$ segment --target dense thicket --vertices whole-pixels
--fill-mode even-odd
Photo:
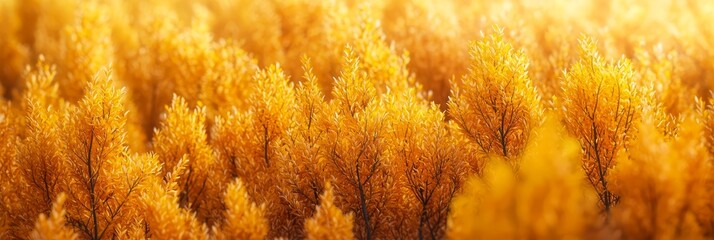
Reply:
[[[0,238],[28,239],[502,239],[714,239],[714,101],[709,93],[714,87],[714,2],[706,0],[561,1],[353,0],[159,0],[0,0]]]

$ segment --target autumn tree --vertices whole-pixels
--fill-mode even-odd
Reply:
[[[68,224],[72,226],[86,238],[101,239],[115,235],[115,230],[119,224],[124,225],[136,216],[134,207],[140,186],[148,176],[158,169],[141,157],[129,156],[124,138],[126,134],[126,112],[123,106],[125,90],[116,88],[109,71],[105,70],[96,74],[89,82],[85,95],[76,106],[67,110],[64,117],[60,135],[62,151],[68,174],[65,178],[62,190],[68,194]]]
[[[481,41],[472,43],[470,47],[471,63],[467,74],[459,81],[452,83],[452,95],[448,104],[450,117],[459,125],[465,135],[479,147],[483,154],[500,156],[508,160],[512,160],[521,153],[531,134],[531,130],[539,124],[539,120],[542,113],[539,106],[539,97],[527,74],[528,62],[523,51],[515,51],[511,45],[503,40],[503,33],[500,29],[493,35],[487,36]]]
[[[17,236],[26,236],[32,226],[35,218],[40,214],[48,214],[52,207],[52,203],[61,190],[63,177],[66,175],[65,171],[62,148],[59,133],[59,123],[61,119],[59,110],[63,108],[59,100],[57,85],[54,81],[55,72],[54,68],[44,63],[41,55],[36,68],[28,72],[25,80],[27,84],[23,103],[18,106],[24,107],[20,111],[26,112],[22,130],[17,133],[18,137],[23,138],[22,143],[17,146],[18,154],[13,166],[17,171],[19,178],[14,181],[14,194],[26,202],[13,210],[12,216]]]
[[[157,175],[150,177],[147,181],[145,188],[140,197],[140,203],[139,207],[142,211],[143,219],[147,227],[147,237],[154,239],[208,239],[208,228],[198,220],[195,215],[190,209],[183,208],[179,205],[181,189],[178,181],[185,173],[188,162],[188,158],[183,157],[179,160],[167,174],[162,177]],[[156,156],[152,156],[156,161]]]
[[[284,188],[280,189],[281,197],[285,199],[292,217],[296,218],[295,233],[296,237],[302,235],[303,221],[313,215],[315,208],[320,202],[320,195],[324,190],[324,183],[328,177],[324,172],[327,162],[322,153],[322,145],[325,139],[327,126],[326,121],[328,110],[320,89],[319,81],[313,72],[310,62],[307,58],[303,58],[303,66],[305,70],[305,80],[299,83],[295,91],[296,107],[294,117],[294,127],[287,131],[282,141],[284,145],[278,151],[276,157],[280,159],[282,165],[279,177],[284,183]]]
[[[617,202],[619,197],[613,194],[608,185],[608,176],[610,169],[616,165],[617,154],[623,149],[633,133],[634,123],[640,116],[640,92],[633,81],[633,71],[628,61],[622,60],[615,63],[610,63],[598,55],[595,42],[589,39],[582,39],[580,50],[581,59],[567,71],[563,80],[562,100],[560,98],[558,105],[567,129],[580,140],[583,151],[583,167],[590,182],[597,191],[602,207],[607,211]]]
[[[285,216],[286,212],[285,203],[276,184],[281,184],[275,178],[284,165],[278,155],[282,147],[285,135],[294,125],[293,119],[296,103],[293,86],[289,79],[278,65],[273,65],[255,74],[252,82],[256,89],[250,95],[251,102],[247,111],[243,112],[236,109],[226,117],[218,117],[213,128],[211,144],[217,150],[220,163],[225,170],[229,179],[238,177],[246,182],[248,194],[259,204],[266,204],[267,215],[272,227],[269,236],[274,237],[290,234],[296,221],[294,217]]]
[[[340,189],[338,196],[340,207],[356,213],[355,226],[356,235],[362,239],[371,239],[385,237],[390,221],[388,208],[394,197],[394,180],[386,150],[385,134],[386,126],[386,113],[381,110],[380,102],[375,88],[365,72],[360,70],[360,62],[353,52],[347,50],[345,54],[346,63],[341,74],[336,80],[336,85],[333,91],[334,98],[331,104],[334,112],[329,120],[329,128],[325,139],[324,150],[327,159],[329,172],[334,176],[336,187]]]
[[[462,193],[453,200],[446,237],[450,239],[498,238],[523,239],[577,239],[593,236],[591,231],[596,215],[596,200],[590,193],[591,189],[586,186],[582,177],[583,171],[580,167],[580,149],[576,140],[567,136],[566,132],[555,119],[549,118],[542,127],[536,130],[538,134],[531,140],[522,155],[519,170],[516,172],[504,163],[499,161],[490,164],[481,178],[475,177],[466,182]]]
[[[318,205],[314,215],[310,218],[306,220],[305,227],[306,239],[312,240],[325,239],[354,239],[353,226],[353,214],[344,214],[335,204],[333,189],[328,181],[325,185],[325,192],[320,197],[320,205]]]
[[[417,83],[414,76],[409,71],[407,65],[409,62],[409,56],[407,52],[399,54],[393,45],[387,44],[385,34],[384,34],[379,21],[369,14],[369,8],[358,10],[356,18],[357,22],[350,28],[355,28],[353,34],[348,42],[350,45],[346,51],[353,51],[360,60],[359,68],[369,76],[368,80],[372,81],[378,94],[382,94],[388,92],[402,93],[409,92],[423,97],[421,93],[421,85]],[[410,91],[415,87],[418,91]],[[351,64],[347,62],[343,64]]]
[[[409,221],[416,220],[416,224],[409,222],[402,228],[414,232],[403,233],[410,237],[417,237],[421,239],[438,239],[443,238],[450,202],[460,187],[466,169],[465,164],[457,152],[457,145],[448,129],[443,114],[436,105],[422,103],[406,94],[401,96],[389,96],[384,108],[389,118],[386,138],[389,143],[394,166],[400,173],[402,185],[409,191],[403,193],[411,203],[406,204],[400,212],[415,211],[416,214],[403,216]],[[415,232],[418,236],[411,236]]]
[[[218,168],[218,163],[208,142],[205,127],[205,117],[206,111],[204,106],[200,106],[193,110],[189,109],[188,104],[184,99],[175,95],[172,104],[166,108],[166,115],[160,126],[156,131],[154,141],[154,150],[163,166],[163,173],[166,174],[175,167],[184,156],[187,160],[186,170],[177,181],[180,187],[179,200],[180,206],[191,209],[196,212],[200,220],[212,224],[218,217],[217,211],[221,208],[217,198],[212,197],[221,192],[221,186],[223,179],[221,171],[213,172]]]

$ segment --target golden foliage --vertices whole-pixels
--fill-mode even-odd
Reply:
[[[58,73],[58,80],[63,96],[70,101],[74,102],[81,98],[86,85],[93,76],[104,67],[112,64],[113,60],[113,53],[111,40],[110,38],[111,30],[108,26],[108,20],[106,13],[107,9],[101,7],[98,3],[90,1],[86,4],[79,4],[78,16],[74,23],[66,27],[60,34],[59,40],[60,44],[59,55],[51,56],[50,61],[56,63],[61,71]]]
[[[327,163],[321,151],[321,145],[324,140],[327,127],[325,119],[327,118],[328,109],[324,102],[324,97],[320,91],[319,83],[310,66],[310,62],[307,58],[303,58],[303,63],[306,70],[305,81],[299,83],[295,91],[296,108],[294,118],[294,127],[286,131],[282,146],[276,154],[282,165],[279,177],[285,186],[280,189],[281,197],[285,199],[291,215],[299,219],[306,219],[313,215],[315,208],[319,203],[319,196],[324,189],[323,185],[328,176],[323,172]],[[293,228],[297,228],[304,223],[298,220]],[[297,235],[301,234],[299,229]]]
[[[616,165],[618,152],[623,149],[634,132],[634,122],[640,118],[641,93],[633,79],[633,71],[630,64],[626,59],[611,64],[598,54],[594,41],[586,38],[582,40],[580,49],[581,59],[567,71],[563,80],[563,88],[562,99],[558,102],[559,110],[563,112],[564,122],[569,131],[580,140],[583,151],[583,166],[590,182],[598,193],[602,207],[607,210],[618,201],[618,196],[612,194],[608,186],[608,172]]]
[[[187,158],[181,158],[170,173],[166,174],[163,182],[158,176],[148,179],[146,185],[145,189],[140,196],[141,204],[140,208],[145,222],[148,227],[148,232],[147,237],[158,239],[207,239],[208,233],[207,227],[199,222],[190,210],[179,207],[179,197],[180,191],[178,181],[180,177],[186,170]]]
[[[66,212],[63,207],[66,197],[65,193],[57,196],[49,216],[41,214],[35,225],[35,228],[31,234],[31,239],[42,240],[69,240],[78,238],[77,234],[75,233],[65,225],[65,216]]]
[[[714,151],[714,49],[713,40],[714,2],[707,0],[613,0],[483,1],[453,0],[194,0],[123,1],[119,0],[0,0],[0,239],[54,238],[105,239],[283,239],[440,239],[503,238],[570,239],[711,238],[714,234],[712,159]]]
[[[125,139],[126,133],[126,114],[123,104],[125,90],[114,88],[110,71],[106,70],[97,74],[88,84],[86,94],[76,107],[66,110],[60,135],[68,173],[62,190],[68,194],[68,223],[78,229],[84,237],[96,239],[114,235],[113,229],[119,224],[133,218],[132,204],[140,184],[155,170],[136,163],[144,162],[132,160],[128,155]]]
[[[645,238],[675,238],[698,239],[706,238],[704,234],[713,232],[709,220],[712,212],[710,199],[711,195],[707,189],[710,185],[711,159],[704,147],[704,140],[701,127],[689,116],[682,124],[676,137],[670,140],[657,131],[649,119],[641,124],[635,141],[631,143],[627,154],[619,155],[618,164],[613,173],[613,190],[623,199],[613,210],[613,215],[623,233],[623,237],[630,238],[641,236]]]
[[[281,236],[295,224],[293,219],[285,216],[286,212],[285,203],[276,184],[281,184],[275,178],[284,164],[279,157],[279,152],[282,148],[284,135],[293,127],[293,113],[296,108],[296,97],[292,84],[279,66],[274,65],[257,73],[253,78],[255,89],[248,98],[252,100],[246,112],[233,111],[227,118],[220,117],[216,119],[211,143],[217,150],[220,163],[227,172],[229,180],[238,177],[254,185],[246,189],[248,193],[257,203],[266,205],[266,214],[271,222],[271,231],[269,236],[274,237]]]
[[[444,114],[434,105],[421,104],[408,94],[398,96],[388,96],[383,109],[389,117],[387,121],[387,133],[385,137],[389,147],[390,157],[399,178],[399,184],[403,191],[399,193],[406,196],[402,198],[397,213],[404,223],[398,233],[401,237],[438,239],[443,238],[449,207],[449,203],[460,187],[466,172],[465,164],[461,161],[458,152],[456,140],[444,121]]]
[[[216,239],[243,239],[256,240],[265,239],[269,230],[269,224],[264,215],[265,205],[257,206],[251,202],[245,188],[240,180],[235,180],[227,186],[223,201],[226,207],[226,212],[225,221],[218,232],[216,230]]]
[[[218,163],[215,158],[212,150],[208,144],[205,128],[205,107],[200,106],[191,112],[186,101],[182,97],[174,96],[172,103],[167,109],[166,116],[160,127],[156,132],[154,139],[155,144],[154,150],[163,166],[163,175],[172,170],[184,156],[187,160],[186,171],[181,174],[177,182],[180,188],[179,197],[179,206],[194,210],[199,219],[211,223],[218,217],[216,212],[220,205],[217,199],[210,197],[220,193],[219,187],[222,176],[218,173],[212,173],[211,170],[216,168]]]
[[[393,174],[390,165],[385,134],[387,114],[381,111],[381,103],[376,97],[376,91],[371,81],[364,79],[368,76],[359,70],[360,62],[348,49],[345,54],[346,60],[345,69],[336,80],[333,96],[335,97],[331,103],[334,111],[328,119],[328,128],[323,146],[328,163],[327,171],[335,178],[335,185],[341,189],[336,194],[341,201],[336,205],[356,213],[355,227],[359,239],[386,238],[388,229],[383,222],[392,217],[388,209],[396,196]]]
[[[17,148],[17,157],[14,163],[17,178],[14,183],[14,188],[11,193],[19,199],[25,199],[26,203],[15,207],[9,215],[18,226],[29,226],[36,216],[42,213],[49,213],[53,201],[62,190],[62,178],[66,173],[64,163],[63,151],[60,139],[58,128],[61,119],[58,110],[58,104],[53,102],[58,100],[57,85],[53,83],[55,73],[54,69],[44,64],[41,56],[37,66],[37,70],[29,73],[25,95],[24,108],[26,114],[22,128],[23,133],[17,133],[25,136]],[[15,229],[14,234],[21,236],[27,235],[29,229],[20,228]]]
[[[495,238],[524,239],[578,239],[587,238],[591,233],[589,229],[597,216],[596,201],[582,179],[583,173],[580,167],[580,150],[577,141],[569,137],[553,117],[550,117],[542,128],[537,130],[539,134],[535,138],[524,151],[518,173],[500,159],[496,159],[485,172],[482,179],[474,178],[467,181],[462,194],[454,199],[447,232],[447,237],[451,239]]]
[[[13,225],[16,224],[11,217],[14,210],[22,204],[14,190],[19,187],[15,185],[16,181],[17,170],[15,166],[14,160],[17,156],[16,146],[18,142],[14,136],[15,134],[14,122],[10,113],[12,105],[0,100],[0,175],[4,181],[0,181],[0,200],[2,204],[0,206],[0,237],[8,237],[13,235]],[[25,229],[30,226],[24,226]]]
[[[320,197],[320,204],[317,208],[315,214],[311,218],[307,219],[305,225],[306,239],[314,240],[321,239],[354,239],[353,230],[353,216],[350,214],[345,214],[338,208],[334,204],[334,198],[333,189],[328,182],[325,186],[325,192]]]
[[[476,43],[472,43],[470,50],[472,61],[468,74],[459,82],[453,84],[452,96],[449,102],[449,114],[462,130],[481,150],[485,154],[489,155],[493,154],[509,159],[519,155],[526,144],[531,133],[531,129],[539,124],[538,120],[542,114],[539,105],[539,97],[531,83],[527,73],[528,62],[523,52],[514,52],[513,47],[504,41],[502,30],[498,29],[496,34]]]

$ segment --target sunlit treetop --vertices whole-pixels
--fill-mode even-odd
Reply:
[[[541,112],[539,97],[527,74],[528,62],[523,51],[517,51],[508,43],[504,41],[502,30],[498,30],[494,35],[487,36],[481,41],[472,43],[469,51],[471,55],[471,63],[468,74],[459,81],[454,82],[451,97],[449,103],[449,114],[462,130],[481,150],[483,154],[500,156],[510,159],[519,155],[527,142],[533,128],[539,124]]]
[[[610,169],[616,165],[617,154],[624,148],[634,132],[634,123],[640,119],[642,99],[640,88],[634,80],[632,67],[629,61],[623,59],[616,62],[610,62],[599,55],[594,40],[587,38],[581,39],[580,58],[565,74],[562,84],[562,99],[558,99],[559,109],[562,113],[565,124],[570,133],[579,138],[583,152],[583,166],[590,181],[597,191],[600,197],[602,206],[607,210],[616,202],[618,197],[612,194],[608,189],[607,176]]]

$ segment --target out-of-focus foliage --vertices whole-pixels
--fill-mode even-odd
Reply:
[[[0,0],[0,238],[5,239],[464,239],[494,238],[565,239],[708,239],[714,237],[714,187],[712,162],[714,151],[714,29],[714,2],[707,0],[546,0],[473,1],[469,0],[192,0]]]
[[[698,238],[704,234],[711,234],[712,228],[711,223],[712,205],[710,188],[712,171],[711,160],[704,145],[705,141],[701,127],[690,115],[682,124],[675,139],[669,139],[652,127],[655,125],[647,120],[641,124],[636,141],[632,142],[627,155],[622,157],[613,175],[614,189],[623,199],[613,210],[614,218],[622,229],[624,239],[641,236],[648,238]]]
[[[568,136],[555,119],[551,118],[539,131],[537,136],[526,149],[521,158],[519,171],[517,173],[501,159],[494,159],[495,163],[485,171],[483,179],[473,178],[466,182],[463,193],[455,198],[452,204],[453,211],[450,216],[447,236],[452,239],[494,238],[521,239],[581,239],[593,235],[592,224],[597,222],[596,198],[585,182],[580,164],[580,150],[576,140]]]
[[[61,194],[56,198],[49,216],[42,214],[39,218],[35,225],[35,228],[31,234],[32,239],[48,239],[64,240],[77,239],[77,234],[65,225],[65,216],[66,212],[63,207],[67,195]]]

